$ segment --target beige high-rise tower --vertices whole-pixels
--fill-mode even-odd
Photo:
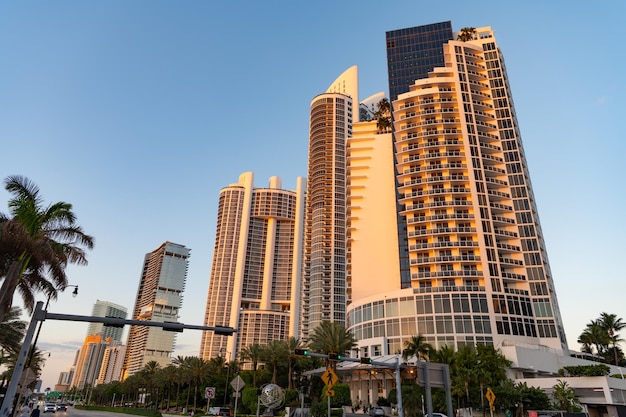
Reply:
[[[182,297],[186,281],[190,250],[182,245],[169,242],[165,242],[160,247],[149,253],[145,257],[135,303],[132,320],[140,320],[162,322],[178,322],[179,310],[182,306]],[[151,361],[155,361],[164,368],[170,361],[170,355],[174,348],[176,332],[166,331],[159,327],[153,327],[133,325],[130,329],[127,344],[123,369],[123,379],[141,370],[145,364]]]
[[[254,188],[254,174],[250,172],[240,175],[238,183],[229,185],[220,191],[216,237],[204,322],[206,326],[229,326],[239,330],[231,336],[223,336],[207,331],[202,334],[200,356],[205,359],[222,356],[229,361],[235,360],[243,348],[255,343],[263,345],[274,340],[285,340],[291,336],[298,337],[302,269],[304,218],[304,178],[298,177],[295,191],[282,190],[280,177],[271,177],[268,188]]]
[[[394,353],[404,348],[404,342],[418,333],[436,348],[446,345],[457,347],[466,344],[492,344],[499,347],[516,343],[547,347],[567,353],[567,345],[517,120],[502,56],[490,27],[482,27],[469,34],[467,41],[451,40],[443,43],[444,66],[436,67],[424,78],[416,80],[408,92],[401,93],[393,103],[394,136],[399,202],[406,226],[411,287],[356,300],[349,307],[349,325],[358,339],[363,352]],[[400,47],[401,42],[394,43],[388,39],[388,45]]]

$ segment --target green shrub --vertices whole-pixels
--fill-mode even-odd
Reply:
[[[96,406],[76,405],[75,408],[79,409],[95,411],[105,411],[110,412],[127,414],[136,415],[148,417],[163,417],[160,411],[153,409],[140,408],[120,407],[116,407]]]

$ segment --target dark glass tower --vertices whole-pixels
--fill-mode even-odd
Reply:
[[[437,67],[445,66],[443,50],[443,45],[453,38],[451,21],[442,22],[390,31],[386,32],[386,42],[388,71],[389,97],[392,102],[397,100],[398,95],[409,91],[411,85],[418,79],[427,78],[430,71]],[[409,258],[407,241],[406,220],[403,216],[398,215],[398,238],[400,262],[401,288],[407,288],[411,286]],[[400,205],[397,212],[401,211]]]
[[[453,38],[451,21],[443,22],[390,31],[386,32],[386,40],[390,101],[396,100],[399,94],[409,91],[409,86],[413,84],[415,80],[428,77],[428,72],[444,65],[443,45]]]

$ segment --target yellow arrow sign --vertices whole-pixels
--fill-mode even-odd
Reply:
[[[487,388],[487,391],[486,395],[485,395],[488,400],[490,404],[494,404],[492,403],[494,402],[496,397],[494,393],[491,389],[492,388]]]
[[[325,372],[320,376],[322,380],[328,388],[332,387],[334,385],[338,382],[338,378],[336,374],[331,368],[327,368]]]
[[[335,396],[335,391],[329,388],[328,390],[327,388],[325,395],[329,397]]]

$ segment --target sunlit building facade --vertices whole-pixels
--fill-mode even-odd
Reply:
[[[377,111],[379,102],[385,98],[384,93],[377,93],[363,100],[359,104],[361,111],[360,121],[353,123],[352,136],[347,139],[347,180],[348,196],[347,269],[348,302],[397,289],[401,284],[398,246],[394,153],[391,129],[379,127],[373,112]],[[366,114],[364,108],[370,110]]]
[[[127,308],[111,302],[101,300],[97,300],[92,309],[92,316],[97,317],[109,317],[126,319],[128,311]],[[89,323],[87,334],[87,336],[95,334],[100,334],[104,339],[111,338],[111,340],[121,342],[124,328],[120,327],[106,326],[102,323]]]
[[[165,241],[159,248],[145,255],[143,267],[136,298],[132,320],[138,320],[164,322],[177,322],[179,317],[179,310],[182,306],[183,292],[185,288],[190,252],[185,246]],[[128,376],[140,371],[148,362],[155,361],[163,368],[170,363],[170,356],[175,344],[176,332],[164,331],[161,327],[132,325],[130,329],[127,344],[122,375],[124,379]]]
[[[347,162],[346,155],[347,139],[352,136],[353,117],[358,121],[358,68],[353,66],[340,75],[323,94],[316,96],[312,101],[310,107],[310,117],[305,242],[305,264],[303,294],[302,325],[302,339],[306,341],[310,332],[323,321],[330,321],[345,324],[345,313],[348,300],[346,271],[347,253]]]
[[[218,208],[216,238],[204,320],[205,326],[229,326],[239,330],[231,336],[218,335],[211,331],[203,332],[199,355],[206,360],[220,355],[229,361],[237,359],[242,349],[254,343],[264,345],[272,341],[298,336],[302,275],[305,193],[305,178],[298,177],[293,191],[283,189],[280,177],[271,177],[267,188],[255,188],[253,172],[241,174],[238,182],[221,189]]]
[[[75,366],[75,371],[72,376],[71,387],[81,389],[87,386],[93,386],[98,376],[106,348],[110,345],[110,340],[104,340],[100,334],[95,334],[86,337],[82,347],[79,351]]]
[[[541,346],[562,353],[568,350],[530,179],[503,59],[490,27],[482,27],[466,42],[451,40],[443,45],[444,65],[436,67],[424,78],[416,80],[408,92],[400,93],[393,103],[394,135],[400,213],[405,221],[411,287],[354,301],[348,308],[348,325],[359,341],[361,353],[393,354],[402,350],[406,340],[419,333],[436,348],[446,345],[456,347],[466,344],[488,344],[500,347],[514,343]]]

